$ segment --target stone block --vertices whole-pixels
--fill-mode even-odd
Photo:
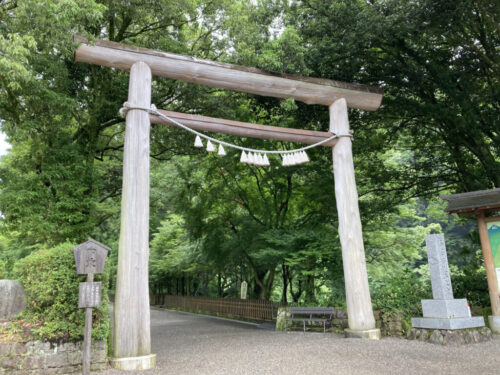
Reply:
[[[412,328],[407,335],[408,340],[413,340],[417,339],[421,341],[435,344],[451,346],[460,346],[466,344],[472,344],[489,341],[493,338],[490,329],[486,327],[478,328],[456,330],[446,330],[419,328]]]
[[[21,343],[14,343],[12,347],[12,351],[17,355],[19,355],[26,354],[28,349],[26,345]]]
[[[0,357],[4,357],[9,355],[15,345],[15,343],[12,343],[7,342],[3,343],[0,343]]]
[[[110,358],[110,364],[113,368],[121,370],[129,371],[138,370],[144,370],[151,369],[155,367],[156,359],[156,354],[151,354],[149,355],[136,357],[114,358]]]
[[[45,363],[48,368],[59,368],[64,367],[68,365],[68,358],[67,353],[62,352],[64,353],[59,353],[46,356],[45,359]]]
[[[26,306],[25,297],[26,297],[24,289],[21,283],[15,280],[0,280],[0,319],[8,319],[14,317],[25,310]]]
[[[104,350],[101,350],[97,351],[93,351],[91,356],[92,362],[104,362],[106,359],[106,351]]]
[[[103,371],[107,369],[107,366],[105,362],[100,362],[98,363],[92,363],[91,366],[91,370],[94,371]]]
[[[413,318],[411,319],[413,327],[418,328],[436,329],[443,330],[452,330],[472,328],[483,327],[484,325],[484,321],[483,317],[454,318],[428,318]]]
[[[21,357],[6,357],[1,360],[1,367],[9,372],[15,370],[22,369],[23,367],[23,358]]]
[[[492,339],[492,330],[487,327],[482,327],[480,330],[481,335],[486,339],[485,341]]]
[[[459,330],[460,331],[453,331],[449,330],[444,333],[443,338],[443,345],[454,346],[460,346],[466,343],[464,339],[464,332]]]
[[[45,368],[45,357],[43,356],[30,356],[26,357],[25,365],[26,369],[41,369]]]
[[[429,341],[429,342],[435,344],[443,344],[444,342],[444,338],[440,331],[439,330],[435,330],[435,332],[434,330],[430,336]]]
[[[500,334],[500,316],[488,316],[489,326],[492,332],[498,334]]]
[[[82,363],[83,359],[82,352],[80,351],[76,352],[68,352],[67,355],[68,364],[75,365],[83,364]]]
[[[431,300],[421,300],[422,303],[423,317],[432,318],[463,318],[470,317],[469,309],[467,305],[467,299],[437,300],[433,299]]]
[[[275,331],[285,331],[285,327],[286,323],[285,319],[290,316],[290,309],[287,307],[282,307],[278,308]]]
[[[420,341],[428,341],[430,337],[430,333],[429,330],[422,330],[420,336]]]
[[[381,334],[379,329],[357,330],[348,329],[348,328],[344,330],[344,336],[347,338],[356,338],[373,339],[378,340],[381,338]]]
[[[335,313],[335,317],[339,319],[346,319],[348,318],[347,313],[347,311],[345,310],[336,310]]]
[[[416,335],[418,330],[415,328],[411,328],[407,333],[407,339],[410,340],[414,340],[416,339]]]

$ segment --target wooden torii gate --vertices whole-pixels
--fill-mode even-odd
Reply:
[[[85,38],[75,37],[77,41],[82,43],[75,52],[76,61],[129,70],[130,76],[128,103],[132,106],[149,108],[151,104],[151,74],[224,89],[282,98],[292,98],[310,104],[328,105],[330,114],[330,133],[265,126],[164,111],[168,116],[193,129],[218,132],[248,137],[297,142],[312,144],[330,137],[333,133],[341,136],[349,134],[348,107],[372,111],[379,108],[382,98],[382,91],[377,88],[329,80],[263,72],[258,69],[205,60],[99,40],[91,45]],[[150,349],[150,316],[148,283],[149,233],[149,165],[150,123],[166,123],[162,119],[139,109],[130,109],[126,116],[121,217],[117,278],[114,311],[113,367],[130,370],[154,368],[155,358]],[[345,336],[380,339],[380,331],[376,329],[369,290],[357,192],[354,174],[351,137],[343,136],[323,144],[333,148],[333,167],[344,273],[349,327]]]

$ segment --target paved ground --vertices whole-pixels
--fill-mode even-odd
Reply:
[[[290,332],[284,333],[260,329],[253,325],[180,312],[151,310],[152,351],[157,354],[157,367],[153,370],[136,372],[144,375],[157,374],[232,374],[334,374],[338,375],[351,374],[361,375],[366,374],[462,374],[473,375],[500,374],[500,337],[491,342],[452,348],[402,339],[386,338],[379,341],[352,339],[346,339],[336,334]],[[100,374],[110,375],[133,373],[109,370]]]

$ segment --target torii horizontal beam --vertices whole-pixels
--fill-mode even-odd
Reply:
[[[182,113],[163,110],[159,110],[160,113],[175,120],[184,125],[195,130],[207,131],[247,137],[283,141],[295,142],[307,144],[313,144],[324,140],[332,136],[334,133],[307,130],[301,129],[286,128],[271,126],[242,122]],[[150,114],[150,122],[158,124],[173,125],[173,124],[156,115]],[[338,139],[334,139],[322,145],[332,147],[337,143]]]
[[[150,67],[153,74],[193,83],[254,94],[284,98],[292,98],[310,104],[319,104],[329,106],[338,99],[345,97],[348,107],[372,111],[378,109],[382,101],[383,91],[379,88],[324,79],[297,76],[285,74],[266,72],[258,69],[207,60],[137,47],[108,41],[98,40],[91,44],[83,37],[75,36],[75,40],[82,43],[75,52],[75,61],[83,62],[128,70],[138,61],[143,61]]]

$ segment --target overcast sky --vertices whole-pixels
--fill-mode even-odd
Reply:
[[[2,132],[0,132],[0,156],[6,154],[8,148],[10,148],[10,146],[5,140],[5,134]]]

